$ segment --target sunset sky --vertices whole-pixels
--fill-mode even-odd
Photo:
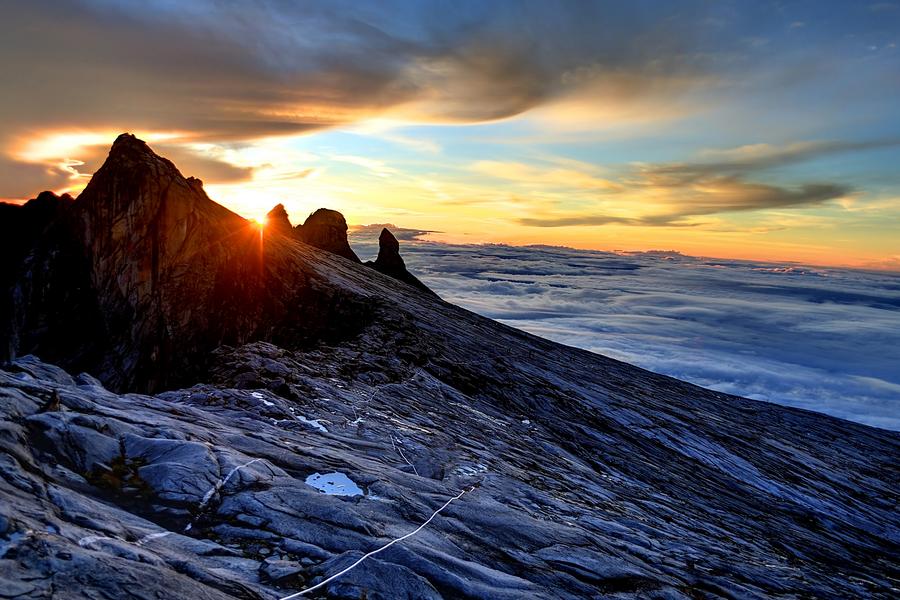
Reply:
[[[0,198],[21,201],[44,189],[78,192],[101,162],[118,132],[132,131],[188,174],[202,178],[209,196],[247,217],[259,217],[280,201],[297,223],[321,205],[342,211],[351,224],[383,223],[442,232],[436,239],[465,243],[546,244],[609,250],[674,249],[688,254],[900,269],[900,2],[668,2],[235,2],[180,0],[33,2],[0,2]]]

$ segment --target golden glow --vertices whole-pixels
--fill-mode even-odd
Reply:
[[[77,194],[86,186],[92,173],[80,169],[85,165],[84,157],[100,155],[105,155],[111,142],[122,132],[113,130],[77,130],[71,129],[60,131],[44,131],[20,138],[13,143],[8,151],[10,157],[21,162],[46,165],[48,169],[67,174],[67,180],[64,185],[53,191],[59,194],[64,193]],[[134,135],[147,142],[169,141],[190,137],[186,132],[165,132],[137,131]]]
[[[350,225],[391,222],[400,227],[437,231],[429,239],[454,243],[547,244],[609,251],[674,250],[691,255],[893,269],[900,268],[897,245],[889,234],[871,235],[886,228],[900,206],[900,198],[873,199],[850,195],[808,208],[741,210],[741,205],[769,193],[764,187],[742,179],[706,177],[679,184],[680,171],[633,163],[613,168],[557,156],[537,154],[512,158],[499,155],[452,163],[439,145],[391,133],[394,123],[386,119],[358,127],[354,135],[369,135],[403,148],[397,155],[315,147],[307,137],[261,138],[234,144],[200,141],[187,132],[136,132],[148,142],[165,142],[205,159],[248,170],[247,179],[228,182],[207,181],[204,187],[209,196],[237,213],[251,216],[262,237],[267,210],[282,202],[295,225],[320,206],[342,211]],[[10,156],[68,174],[67,185],[56,192],[78,192],[90,178],[84,161],[98,164],[119,132],[66,130],[40,133],[11,147]],[[794,144],[780,149],[760,143],[700,155],[705,161],[754,160],[779,152],[801,152],[806,146]],[[610,220],[592,225],[538,226],[528,221],[578,220],[593,215]],[[398,159],[405,151],[414,153],[414,159]],[[668,218],[673,222],[651,223],[647,220]]]

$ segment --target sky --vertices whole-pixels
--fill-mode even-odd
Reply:
[[[786,266],[782,263],[697,258],[670,252],[610,253],[549,246],[461,245],[416,241],[417,231],[395,229],[408,268],[444,299],[504,323],[559,342],[579,347],[722,392],[824,413],[878,427],[900,432],[900,273],[821,267]],[[364,261],[376,255],[378,226],[354,231],[350,242]]]
[[[547,244],[608,251],[672,250],[691,255],[900,270],[900,1],[563,1],[231,2],[216,0],[119,0],[0,1],[0,199],[22,201],[45,189],[77,193],[98,167],[118,132],[134,132],[188,174],[202,178],[209,196],[248,218],[259,217],[282,202],[296,223],[320,206],[341,210],[352,225],[383,222],[432,232],[432,241],[458,243]]]

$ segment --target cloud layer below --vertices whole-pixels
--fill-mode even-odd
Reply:
[[[812,410],[883,428],[900,429],[900,275],[751,262],[702,259],[666,252],[619,254],[551,247],[465,246],[406,241],[401,250],[411,270],[447,300],[504,323],[556,341],[586,349],[720,391]],[[378,252],[375,241],[364,228],[352,237],[353,246],[364,260]]]

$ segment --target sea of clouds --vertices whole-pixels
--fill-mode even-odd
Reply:
[[[887,429],[900,430],[900,274],[689,257],[672,252],[613,253],[541,246],[453,245],[416,240],[414,231],[400,230],[401,250],[410,270],[444,299],[507,324],[562,343],[582,348],[720,391],[816,411]],[[360,230],[350,237],[352,245],[364,261],[377,255],[376,229]]]

